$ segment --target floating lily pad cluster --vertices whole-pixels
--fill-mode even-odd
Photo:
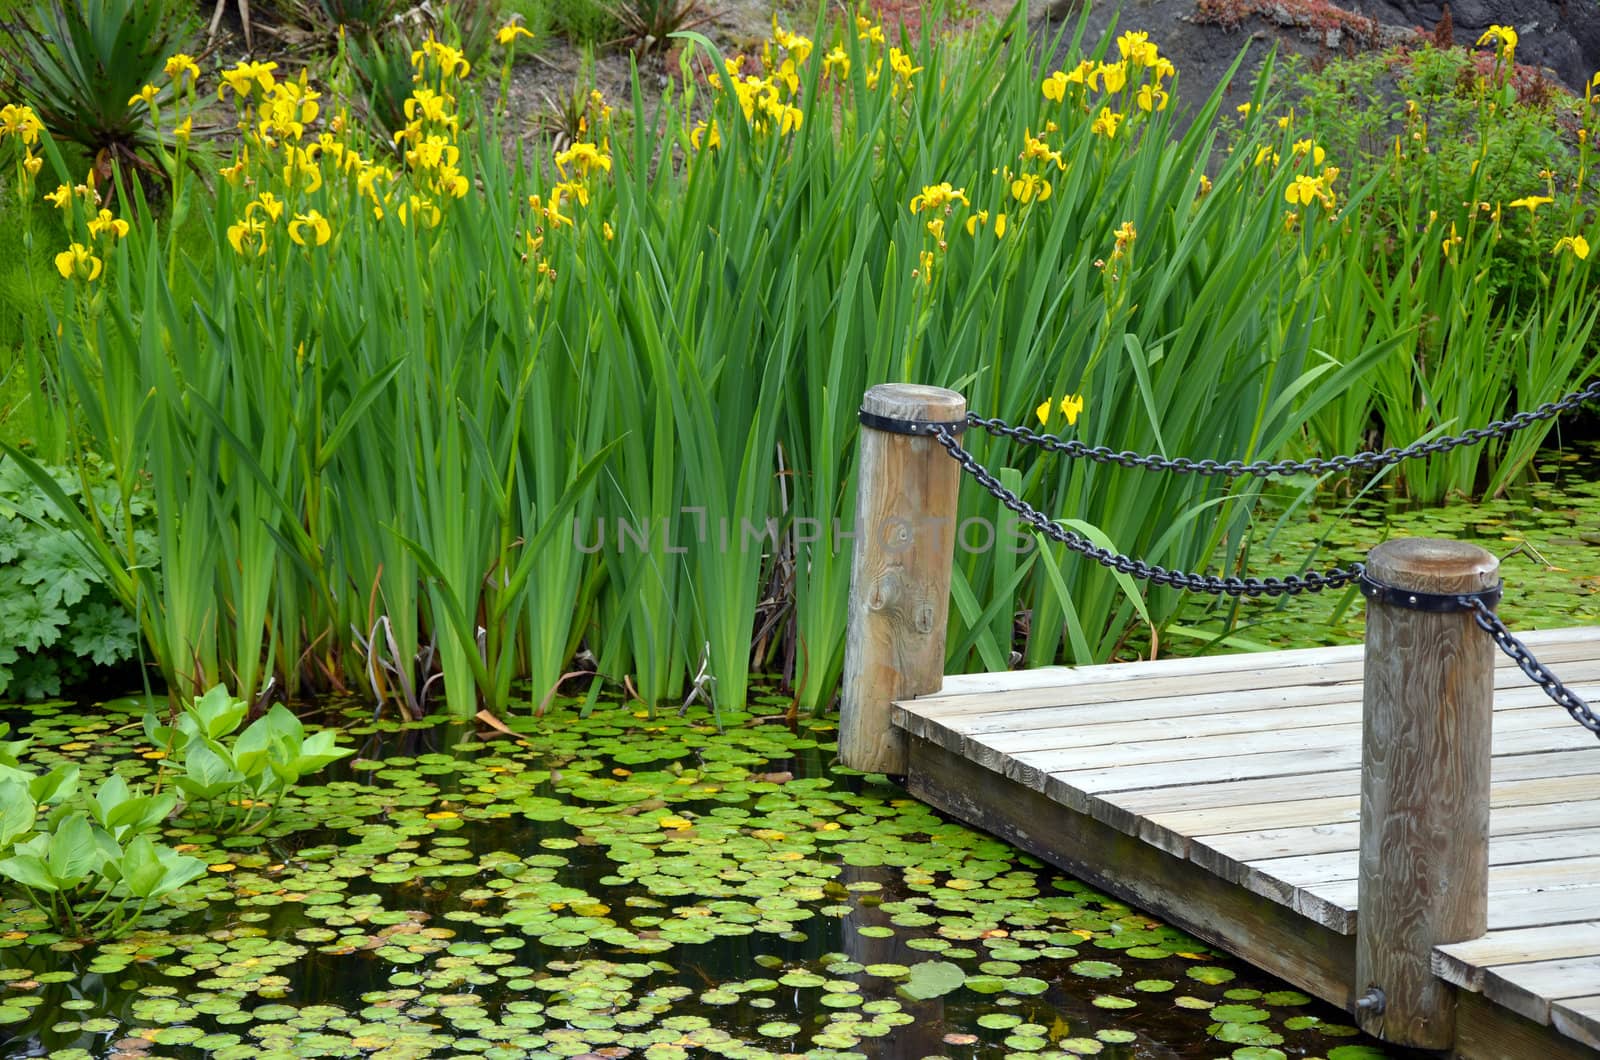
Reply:
[[[1334,1012],[1127,906],[1052,872],[1002,843],[943,818],[880,779],[829,768],[832,735],[740,715],[647,717],[615,706],[585,719],[564,711],[511,723],[513,733],[448,724],[376,721],[357,707],[328,716],[361,751],[285,796],[276,819],[253,837],[210,835],[170,821],[162,839],[206,862],[208,872],[147,913],[147,929],[111,943],[64,938],[20,905],[0,917],[0,1053],[71,1058],[420,1057],[749,1058],[1176,1056],[1350,1060],[1381,1056]],[[89,779],[111,773],[153,783],[161,760],[133,722],[143,705],[130,701],[84,709],[56,703],[10,711],[43,765],[73,761]]]
[[[1475,542],[1500,557],[1507,590],[1498,610],[1513,630],[1553,628],[1600,623],[1600,499],[1600,442],[1579,442],[1566,452],[1543,452],[1534,466],[1541,480],[1518,488],[1512,495],[1439,507],[1409,508],[1395,502],[1392,484],[1377,483],[1371,492],[1343,507],[1331,506],[1307,518],[1305,508],[1288,506],[1299,499],[1304,483],[1290,483],[1265,494],[1252,556],[1278,567],[1314,555],[1311,566],[1322,567],[1364,560],[1369,549],[1391,537],[1432,536]],[[1364,634],[1362,607],[1341,607],[1336,600],[1316,594],[1283,599],[1269,608],[1253,608],[1234,631],[1242,646],[1304,647],[1360,642]],[[1222,624],[1211,615],[1226,613],[1227,607],[1196,598],[1180,621],[1185,626],[1215,631]]]

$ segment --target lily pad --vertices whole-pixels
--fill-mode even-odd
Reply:
[[[899,989],[908,996],[916,999],[923,1000],[939,997],[958,989],[967,981],[966,973],[959,965],[946,961],[926,961],[910,967],[910,974]]]

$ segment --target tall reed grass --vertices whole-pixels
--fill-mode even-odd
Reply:
[[[545,701],[583,650],[601,676],[654,708],[697,693],[739,707],[753,672],[783,672],[803,710],[828,706],[841,672],[855,484],[855,411],[866,386],[894,379],[955,386],[980,413],[1045,423],[1096,443],[1196,458],[1276,455],[1386,351],[1384,335],[1330,338],[1322,323],[1328,279],[1345,276],[1349,217],[1337,178],[1257,121],[1225,152],[1217,141],[1219,89],[1178,132],[1170,99],[1178,75],[1143,33],[1104,39],[1083,59],[1082,39],[1024,42],[1021,9],[992,36],[896,42],[869,20],[820,18],[809,38],[781,28],[759,55],[731,61],[691,36],[679,92],[551,158],[508,160],[453,48],[432,40],[413,57],[418,80],[396,148],[365,138],[335,97],[245,63],[220,75],[240,110],[241,143],[205,208],[208,238],[186,245],[127,187],[125,237],[90,236],[91,211],[67,191],[69,237],[104,268],[73,264],[50,360],[79,449],[107,460],[126,493],[152,492],[160,524],[161,577],[140,564],[125,529],[84,514],[77,525],[139,621],[170,686],[187,694],[225,679],[246,691],[348,688],[419,711],[438,693],[459,713]],[[1029,663],[1106,660],[1135,627],[1165,628],[1178,598],[1014,537],[992,499],[963,492],[950,666],[1004,668],[1018,646]],[[1037,506],[1106,544],[1172,567],[1233,569],[1249,527],[1252,486],[1068,463],[972,438],[974,450]],[[1038,67],[1039,54],[1073,56],[1061,71]],[[1271,63],[1254,89],[1265,103]],[[1286,198],[1305,198],[1288,224]]]

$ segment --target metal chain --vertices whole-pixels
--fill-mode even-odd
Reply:
[[[1476,624],[1490,635],[1505,654],[1517,663],[1518,667],[1557,704],[1565,709],[1573,719],[1600,738],[1600,719],[1586,701],[1568,688],[1517,639],[1493,610],[1483,601],[1474,596],[1461,596],[1460,601],[1464,607],[1472,612]]]
[[[1173,570],[1097,546],[1082,535],[1057,524],[1006,487],[961,446],[948,426],[929,425],[926,433],[940,443],[964,471],[1025,524],[1054,541],[1109,568],[1158,585],[1221,596],[1272,597],[1338,588],[1359,580],[1365,571],[1361,564],[1278,578],[1220,576]],[[1480,594],[1458,595],[1456,601],[1533,682],[1583,727],[1600,737],[1600,716],[1578,695],[1568,688],[1517,639]]]
[[[1284,475],[1306,473],[1314,475],[1355,470],[1373,471],[1414,458],[1448,452],[1463,446],[1479,444],[1490,438],[1506,436],[1600,398],[1600,377],[1583,388],[1557,400],[1455,435],[1399,447],[1307,460],[1253,461],[1174,458],[1090,445],[1080,441],[1037,432],[1024,426],[1007,424],[1004,420],[969,414],[966,423],[996,436],[1095,462],[1149,470],[1227,477]]]
[[[948,427],[937,426],[926,432],[939,442],[968,474],[1025,524],[1054,541],[1109,568],[1154,584],[1220,596],[1271,597],[1340,588],[1355,581],[1364,570],[1361,564],[1280,578],[1221,576],[1174,570],[1097,546],[1080,534],[1060,525],[1029,505],[1006,487],[963,448]]]

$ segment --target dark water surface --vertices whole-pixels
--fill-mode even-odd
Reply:
[[[661,1060],[695,1057],[1055,1057],[1357,1060],[1387,1055],[1354,1031],[1343,1014],[914,801],[884,780],[831,769],[833,731],[792,731],[778,720],[726,715],[720,731],[702,711],[652,718],[612,704],[585,720],[570,712],[513,720],[519,738],[461,723],[374,723],[362,707],[327,709],[360,754],[301,787],[265,835],[232,839],[171,821],[165,838],[209,862],[213,871],[146,916],[146,931],[105,944],[60,939],[21,901],[6,905],[0,924],[0,1053],[8,1057],[638,1057]],[[35,739],[30,759],[41,770],[59,760],[149,783],[157,771],[128,700],[105,705],[9,709],[9,721]]]

